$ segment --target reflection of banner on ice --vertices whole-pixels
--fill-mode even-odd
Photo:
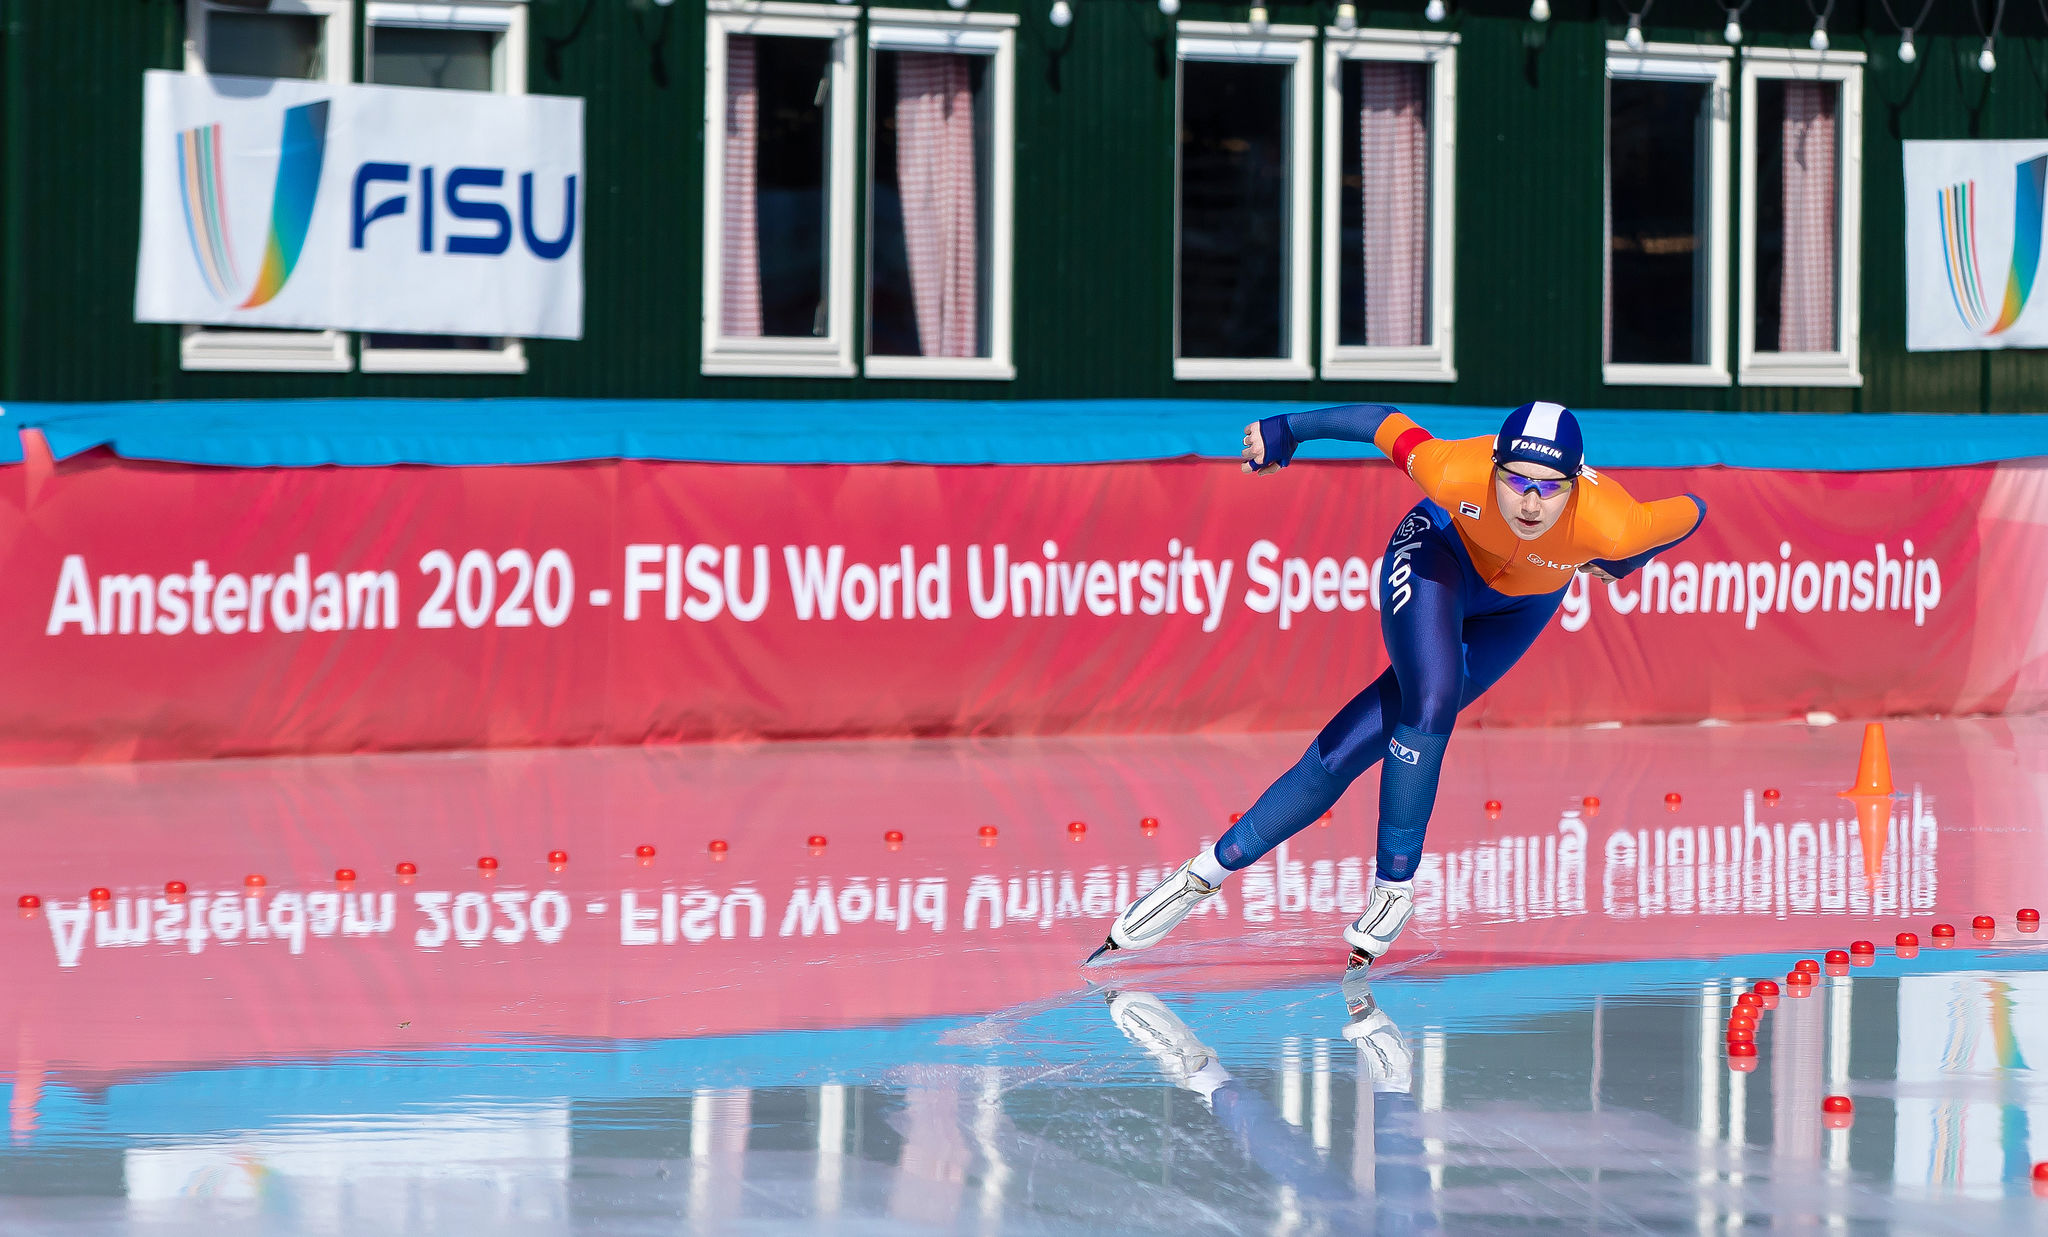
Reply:
[[[2036,141],[1910,141],[1905,143],[1908,347],[1911,351],[2048,347],[2048,319],[2027,312],[2040,261],[2044,220],[2044,189],[2048,189],[2048,142]]]
[[[579,99],[150,72],[145,78],[143,200],[136,303],[137,321],[576,338],[581,332],[582,113]]]

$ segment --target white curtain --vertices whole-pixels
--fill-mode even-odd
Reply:
[[[1429,147],[1426,68],[1416,64],[1364,62],[1362,68],[1360,124],[1362,168],[1362,210],[1366,308],[1366,342],[1368,346],[1413,346],[1428,343]]]
[[[757,215],[757,181],[756,168],[759,122],[756,40],[746,35],[728,39],[726,65],[726,104],[721,245],[721,332],[728,337],[760,337],[763,333]]]
[[[1778,350],[1789,352],[1827,352],[1836,349],[1837,188],[1838,134],[1836,111],[1837,87],[1831,83],[1787,82],[1781,135],[1783,239]]]
[[[952,54],[904,53],[898,56],[896,113],[898,179],[920,355],[960,357],[979,356],[979,266],[974,101],[967,57]]]

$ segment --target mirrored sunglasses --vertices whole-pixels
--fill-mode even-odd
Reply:
[[[1567,490],[1572,484],[1571,479],[1543,479],[1527,477],[1513,472],[1503,467],[1496,467],[1497,476],[1517,495],[1525,495],[1533,491],[1542,499],[1549,499]]]

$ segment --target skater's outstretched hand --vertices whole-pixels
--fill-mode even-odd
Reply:
[[[1613,582],[1618,578],[1601,567],[1588,563],[1579,568],[1580,572],[1602,581]]]
[[[1242,471],[1249,474],[1262,475],[1278,472],[1280,464],[1266,462],[1266,448],[1259,423],[1254,422],[1244,427],[1243,447],[1241,454],[1245,462],[1241,466]]]

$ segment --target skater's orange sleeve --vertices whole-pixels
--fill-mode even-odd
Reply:
[[[1692,532],[1703,516],[1700,507],[1692,498],[1683,496],[1644,503],[1634,500],[1618,482],[1601,474],[1592,474],[1579,488],[1575,525],[1579,545],[1593,557],[1604,559],[1626,559],[1678,541]]]

